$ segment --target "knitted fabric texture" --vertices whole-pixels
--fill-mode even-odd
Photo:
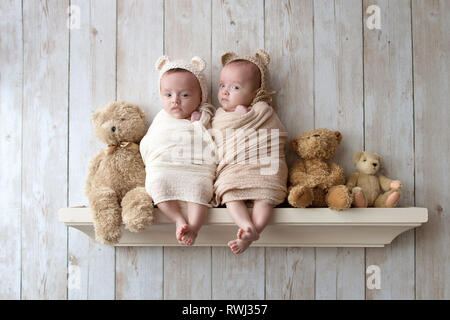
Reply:
[[[213,184],[216,166],[215,159],[215,144],[210,134],[201,120],[192,122],[186,119],[178,119],[173,117],[163,109],[155,117],[147,133],[140,143],[140,150],[145,166],[146,174],[145,189],[152,196],[155,205],[164,201],[177,200],[197,203],[208,206],[213,194]],[[205,150],[209,151],[210,159],[206,155]],[[193,148],[191,144],[193,140],[195,144]]]
[[[287,182],[288,170],[285,158],[284,149],[288,133],[271,106],[264,102],[257,102],[249,112],[243,115],[233,112],[227,112],[219,107],[212,122],[212,128],[222,133],[216,137],[222,137],[222,139],[215,139],[217,155],[219,161],[216,172],[216,179],[214,183],[214,191],[213,206],[218,206],[230,201],[243,200],[265,200],[274,206],[283,202],[287,194]],[[273,129],[278,129],[278,139],[273,136]],[[277,167],[268,170],[272,162],[277,163]],[[264,149],[270,156],[270,160],[265,158]],[[247,132],[246,136],[242,137],[241,134]]]
[[[157,61],[155,65],[157,71],[159,71],[159,89],[160,85],[161,79],[165,72],[174,69],[183,69],[188,71],[195,75],[199,83],[202,92],[202,96],[201,105],[207,103],[208,94],[207,83],[203,71],[206,67],[205,61],[201,58],[197,56],[193,57],[190,62],[183,60],[175,60],[171,61],[169,57],[164,55],[160,57]]]
[[[270,61],[270,57],[265,51],[261,50],[257,50],[254,56],[239,56],[232,52],[227,52],[223,54],[221,59],[223,67],[230,63],[237,60],[245,60],[254,63],[259,69],[261,76],[261,85],[254,98],[250,105],[251,107],[256,103],[261,101],[270,104],[272,101],[272,95],[277,92],[269,90],[269,76],[268,65]]]

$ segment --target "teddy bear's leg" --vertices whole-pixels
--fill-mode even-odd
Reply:
[[[137,187],[127,192],[127,193],[122,200],[121,204],[122,206],[122,218],[126,228],[130,231],[137,232],[145,230],[148,226],[152,224],[153,220],[153,203],[152,199],[146,191],[144,187]]]
[[[339,185],[333,187],[329,189],[325,199],[330,209],[334,210],[338,210],[338,211],[346,209],[350,207],[352,203],[352,197],[348,189],[345,185]]]
[[[401,191],[398,189],[392,189],[381,195],[375,200],[374,207],[383,208],[392,208],[396,206],[399,200],[401,195]]]
[[[362,188],[358,187],[354,187],[352,190],[353,200],[353,206],[359,208],[367,208],[368,205],[367,200],[363,191]]]
[[[112,189],[104,187],[91,190],[91,194],[89,196],[89,201],[93,212],[93,216],[95,233],[95,240],[102,244],[113,245],[119,242],[121,235],[121,225],[122,221],[121,216],[121,209],[119,205],[117,194]]]
[[[326,207],[327,205],[326,201],[325,200],[326,196],[326,192],[324,189],[317,187],[313,189],[312,190],[313,194],[313,198],[312,207],[318,207],[316,208]]]
[[[288,197],[288,201],[293,207],[304,208],[305,208],[311,205],[313,201],[313,193],[311,189],[307,187],[298,185],[296,186],[291,186],[289,192]]]

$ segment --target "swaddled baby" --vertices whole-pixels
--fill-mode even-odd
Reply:
[[[195,57],[189,62],[181,60],[170,61],[167,56],[163,56],[156,62],[156,69],[160,72],[159,87],[163,108],[155,117],[147,133],[140,143],[141,154],[146,168],[146,175],[145,188],[153,199],[154,203],[170,220],[176,224],[176,238],[180,244],[193,245],[198,232],[206,219],[213,193],[213,183],[216,166],[214,156],[215,145],[209,132],[210,122],[215,110],[213,106],[207,103],[207,87],[205,78],[203,74],[206,64],[201,58]],[[187,222],[181,211],[179,201],[187,202]]]
[[[223,69],[220,74],[218,97],[221,108],[217,109],[212,125],[217,147],[217,154],[219,161],[216,172],[216,179],[214,183],[214,206],[225,204],[233,220],[239,227],[236,239],[227,243],[233,253],[238,254],[244,252],[252,242],[258,239],[260,234],[267,224],[271,216],[273,207],[283,202],[287,193],[287,176],[288,172],[284,152],[284,146],[288,136],[285,128],[270,105],[272,92],[268,90],[268,73],[267,66],[270,60],[269,55],[262,50],[258,50],[254,56],[238,56],[233,53],[227,53],[222,56]],[[253,211],[250,217],[245,201],[253,200]]]

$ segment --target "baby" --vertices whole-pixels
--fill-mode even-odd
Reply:
[[[218,155],[219,162],[217,167],[214,188],[215,196],[213,202],[215,206],[225,204],[233,220],[238,226],[237,238],[227,243],[233,253],[238,254],[244,252],[259,236],[271,218],[273,207],[283,202],[287,194],[287,168],[284,152],[284,146],[287,139],[287,132],[270,105],[272,92],[268,90],[268,73],[267,66],[270,60],[269,55],[262,50],[258,50],[254,56],[238,56],[233,53],[227,53],[222,56],[223,69],[220,74],[218,97],[221,108],[218,109],[212,122],[212,128],[219,131],[221,139],[216,137],[217,150],[223,150]],[[263,153],[269,149],[275,168],[268,172],[263,170]],[[253,210],[250,216],[245,201],[253,200]],[[242,130],[248,133],[242,138]],[[266,139],[270,138],[270,146]]]
[[[156,68],[159,72],[159,87],[163,108],[155,117],[147,133],[141,142],[140,147],[142,157],[146,167],[146,175],[145,188],[153,199],[154,203],[176,226],[176,238],[180,244],[193,245],[200,229],[206,219],[213,193],[213,183],[216,165],[213,156],[215,145],[210,134],[207,129],[210,125],[210,121],[215,111],[213,106],[207,103],[207,87],[205,78],[203,74],[206,64],[201,58],[195,57],[189,62],[179,60],[171,61],[167,56],[163,56],[156,62]],[[187,221],[180,208],[181,201],[187,204]],[[210,153],[212,159],[205,159],[204,152],[205,147]],[[192,148],[197,143],[198,148]]]

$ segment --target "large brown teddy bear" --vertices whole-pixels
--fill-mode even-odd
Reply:
[[[138,106],[124,102],[112,102],[95,112],[92,119],[95,133],[100,140],[108,145],[108,149],[100,151],[91,162],[86,185],[86,192],[93,215],[96,242],[112,245],[119,242],[121,235],[121,227],[122,221],[128,230],[136,232],[146,229],[153,221],[153,201],[145,190],[145,168],[139,150],[139,143],[148,129],[146,115]]]
[[[347,186],[352,192],[354,200],[353,201],[353,206],[362,208],[374,206],[380,208],[391,208],[396,206],[400,198],[402,185],[400,181],[396,180],[392,180],[382,175],[376,175],[381,166],[382,161],[382,157],[376,153],[366,152],[356,152],[353,158],[354,164],[358,172],[352,173],[348,179]]]
[[[329,161],[335,154],[342,139],[342,134],[338,131],[331,131],[327,129],[317,129],[303,133],[298,139],[293,139],[291,143],[292,147],[303,160],[298,160],[289,171],[289,180],[290,184],[288,197],[288,201],[292,206],[301,208],[310,207],[329,207],[334,210],[343,210],[349,208],[352,202],[351,194],[345,185],[345,177],[343,168],[333,162]]]

